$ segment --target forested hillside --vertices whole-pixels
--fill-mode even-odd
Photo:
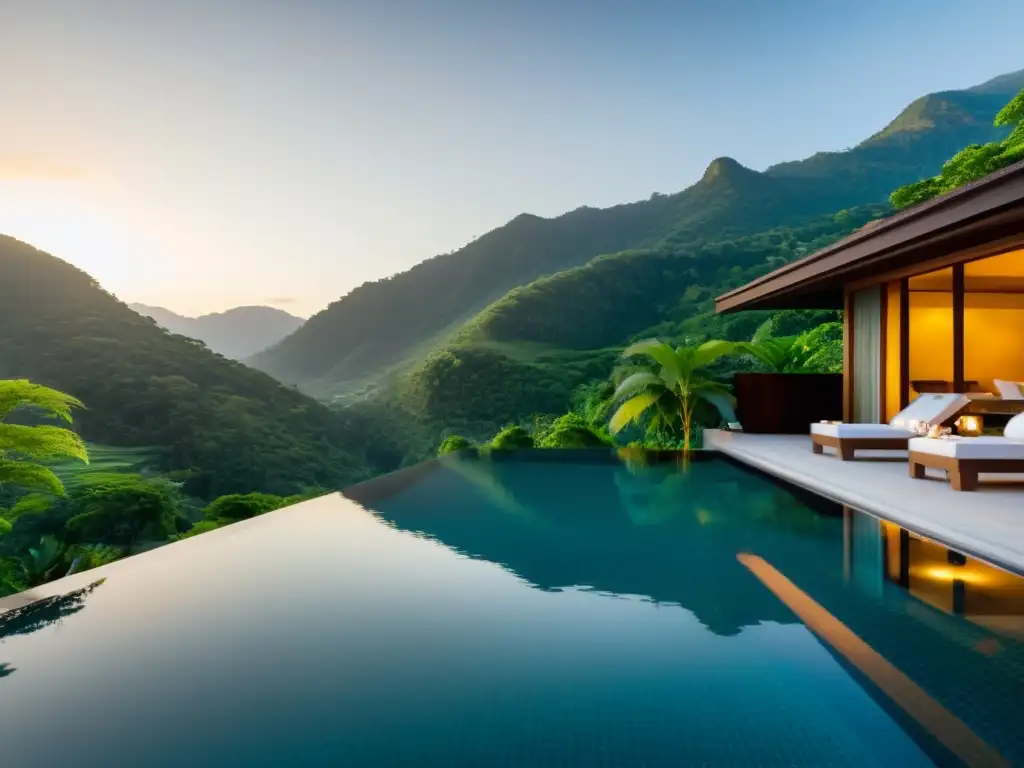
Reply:
[[[416,459],[447,432],[455,431],[481,440],[502,425],[565,410],[578,387],[606,378],[629,341],[652,336],[679,342],[698,342],[710,338],[749,339],[768,313],[744,313],[722,317],[713,313],[714,296],[794,259],[832,243],[888,211],[885,206],[864,206],[822,217],[797,227],[776,227],[760,234],[689,246],[674,246],[667,242],[653,248],[608,255],[516,290],[489,306],[448,343],[375,397],[373,406],[382,412],[403,411],[403,437]],[[778,314],[780,333],[794,334],[836,317],[834,312],[788,313]],[[391,430],[381,429],[381,440]]]
[[[0,379],[24,378],[71,393],[87,405],[76,417],[76,427],[87,440],[117,445],[155,448],[158,463],[164,470],[179,470],[191,494],[208,498],[229,492],[258,490],[289,495],[313,486],[340,487],[370,472],[347,435],[342,418],[317,402],[261,373],[209,351],[202,343],[167,332],[118,301],[77,268],[14,239],[0,237]]]
[[[582,208],[551,220],[524,214],[457,251],[430,259],[403,273],[359,287],[309,320],[301,329],[276,346],[249,360],[255,366],[320,397],[329,398],[379,383],[387,371],[406,370],[465,332],[460,326],[505,293],[552,274],[584,265],[599,255],[630,251],[629,259],[649,258],[652,249],[664,259],[683,248],[689,254],[709,243],[755,234],[772,228],[796,226],[826,214],[870,203],[884,203],[893,188],[937,173],[950,154],[969,143],[991,141],[1005,132],[992,126],[993,115],[1024,85],[1024,71],[997,78],[973,89],[932,94],[914,102],[881,131],[849,151],[820,153],[801,161],[777,165],[760,174],[727,157],[712,161],[700,182],[683,191],[609,209]],[[587,321],[600,328],[609,327],[600,307]]]
[[[264,306],[251,306],[237,307],[221,312],[207,314],[196,317],[183,316],[164,308],[130,303],[131,308],[141,315],[153,318],[161,327],[174,333],[203,341],[211,350],[232,359],[241,360],[257,353],[278,342],[300,327],[304,320],[276,308]]]

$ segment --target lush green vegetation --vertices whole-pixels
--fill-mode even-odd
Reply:
[[[777,373],[842,373],[842,352],[843,328],[840,322],[826,322],[800,334],[788,336],[775,335],[776,318],[770,318],[761,325],[749,342],[738,342],[735,347],[737,351],[748,355],[763,365],[767,371]]]
[[[20,417],[22,421],[48,418],[70,423],[72,409],[83,405],[72,396],[22,380],[0,380],[0,595],[28,588],[60,577],[102,565],[138,551],[263,514],[319,493],[316,489],[289,498],[265,493],[228,494],[207,503],[188,495],[183,485],[162,476],[144,476],[127,470],[133,465],[123,460],[125,452],[100,448],[102,467],[76,473],[68,469],[68,459],[84,464],[89,460],[84,443],[72,430],[44,423],[22,424],[7,421]],[[61,475],[46,465],[47,461],[56,461]],[[66,488],[61,474],[71,479]],[[129,452],[130,458],[138,458],[139,452]]]
[[[618,406],[610,422],[611,431],[617,434],[631,424],[644,423],[646,433],[681,432],[684,448],[692,447],[694,412],[699,402],[705,402],[716,408],[725,420],[732,420],[735,403],[726,385],[710,376],[707,369],[717,360],[736,351],[735,345],[721,340],[708,341],[699,346],[681,346],[673,348],[670,344],[653,339],[632,344],[623,353],[626,358],[647,357],[647,362],[633,364],[619,383],[612,399]]]
[[[348,412],[373,411],[373,443],[391,445],[403,464],[432,455],[445,435],[455,432],[479,444],[487,443],[501,426],[513,423],[529,426],[539,417],[566,413],[577,391],[607,380],[625,347],[635,339],[659,337],[676,346],[695,344],[714,338],[745,342],[771,317],[775,336],[784,339],[824,326],[803,342],[816,350],[805,363],[812,369],[826,371],[841,365],[841,332],[836,311],[714,314],[714,296],[839,239],[884,213],[882,206],[868,206],[823,217],[796,228],[778,227],[756,235],[699,245],[692,254],[685,248],[610,256],[518,289],[484,311],[453,341],[367,403],[348,408]],[[737,356],[715,364],[713,375],[726,382],[731,372],[760,364]]]
[[[376,471],[358,451],[359,443],[350,439],[346,419],[319,403],[257,371],[212,353],[199,342],[165,332],[102,290],[89,276],[68,264],[10,238],[0,237],[0,364],[0,377],[24,377],[67,392],[89,405],[78,417],[79,432],[86,440],[113,446],[151,449],[157,469],[176,472],[174,479],[184,481],[188,495],[211,499],[226,493],[260,491],[289,495],[314,487],[341,487]]]
[[[1002,140],[990,141],[983,144],[971,144],[958,152],[945,162],[939,174],[915,183],[903,186],[893,192],[890,199],[895,208],[904,208],[927,200],[958,188],[1007,166],[1024,159],[1024,90],[1022,90],[996,114],[994,121],[994,127],[1009,129],[1011,133]]]
[[[94,443],[87,443],[88,464],[75,459],[56,460],[47,464],[64,486],[69,490],[98,475],[131,473],[136,474],[152,474],[156,465],[157,451],[148,447],[129,447],[111,446]]]

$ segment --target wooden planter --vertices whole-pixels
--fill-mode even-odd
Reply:
[[[809,434],[809,424],[823,420],[842,420],[843,374],[790,374],[768,373],[739,373],[734,376],[734,393],[737,399],[737,415],[744,432],[758,434]]]

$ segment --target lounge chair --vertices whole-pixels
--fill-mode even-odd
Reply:
[[[959,437],[936,439],[918,437],[910,440],[908,446],[911,478],[925,479],[926,468],[940,469],[946,472],[954,491],[972,491],[977,489],[979,473],[1024,473],[1024,414],[1018,414],[1007,423],[1003,436]]]
[[[811,425],[810,432],[813,453],[822,454],[826,447],[834,448],[841,460],[852,460],[856,450],[906,450],[911,439],[920,435],[916,428],[918,423],[937,425],[950,421],[970,403],[964,394],[921,394],[909,406],[900,412],[887,424],[844,424],[823,423]]]

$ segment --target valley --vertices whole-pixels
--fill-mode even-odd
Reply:
[[[158,308],[124,304],[76,266],[13,238],[0,235],[0,381],[18,388],[27,378],[75,398],[74,429],[86,442],[91,464],[84,465],[78,448],[46,466],[68,494],[58,500],[1,487],[0,582],[23,587],[57,568],[91,567],[128,553],[197,534],[424,460],[442,450],[480,445],[485,450],[530,446],[583,447],[610,443],[609,408],[613,402],[611,378],[623,380],[622,349],[648,337],[690,349],[716,338],[735,349],[707,368],[716,388],[757,362],[736,352],[765,325],[779,339],[813,338],[815,372],[841,368],[841,330],[835,310],[714,315],[714,297],[856,232],[893,212],[889,199],[917,198],[958,185],[963,162],[978,155],[1004,165],[1024,155],[1019,117],[994,128],[994,115],[1024,84],[1023,71],[967,91],[936,94],[916,101],[885,129],[846,153],[825,153],[755,172],[728,158],[715,159],[696,184],[680,192],[604,210],[581,208],[551,220],[524,214],[456,252],[436,257],[400,274],[359,287],[307,321],[267,307],[246,307],[189,319]],[[674,449],[681,445],[675,424],[644,430],[626,424],[615,444]],[[718,413],[697,409],[696,423],[717,423]],[[10,559],[29,548],[46,562]],[[965,141],[973,144],[946,162]],[[52,551],[31,547],[45,541]]]

